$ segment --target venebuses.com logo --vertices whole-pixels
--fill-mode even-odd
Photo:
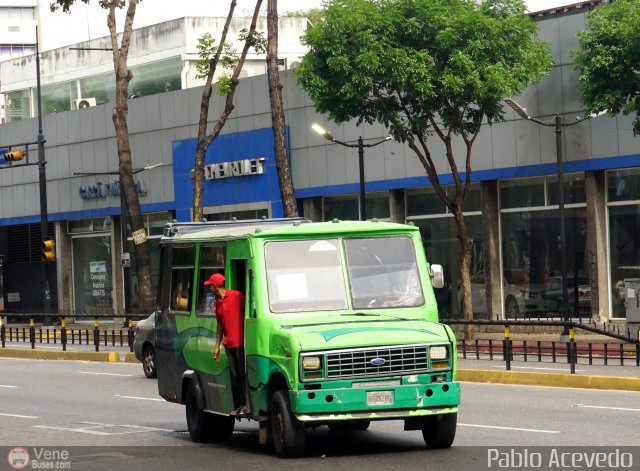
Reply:
[[[26,468],[30,465],[31,459],[30,455],[28,450],[22,447],[12,447],[7,454],[7,462],[12,469],[18,470],[22,470]]]

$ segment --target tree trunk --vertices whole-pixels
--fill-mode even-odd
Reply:
[[[453,214],[458,229],[457,236],[462,250],[460,264],[460,279],[463,292],[462,301],[462,306],[463,316],[465,320],[473,320],[472,295],[470,277],[470,268],[472,253],[473,241],[467,229],[461,206],[455,205]],[[471,325],[465,325],[464,335],[466,340],[471,340],[473,336],[473,330]]]
[[[267,70],[269,91],[271,106],[272,125],[274,136],[274,145],[277,170],[284,217],[297,217],[297,208],[286,144],[286,134],[281,85],[278,70],[278,23],[277,0],[268,0],[267,27],[268,31],[267,54]]]
[[[126,16],[124,30],[122,34],[122,43],[118,45],[116,30],[115,15],[116,2],[111,2],[108,18],[108,25],[110,29],[116,79],[116,95],[115,105],[112,116],[116,133],[119,162],[120,188],[129,218],[132,234],[136,233],[141,235],[134,242],[134,252],[136,271],[138,282],[139,306],[140,313],[151,313],[154,308],[154,300],[150,272],[150,260],[146,235],[133,173],[131,152],[127,121],[128,115],[128,86],[132,76],[127,65],[127,61],[133,21],[138,0],[130,0]]]

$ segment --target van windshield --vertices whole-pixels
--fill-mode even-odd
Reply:
[[[410,307],[424,305],[424,299],[416,262],[413,244],[409,237],[381,237],[345,239],[346,269],[349,279],[345,280],[343,267],[344,263],[338,239],[268,242],[265,247],[269,300],[271,312],[295,312],[348,309],[346,285],[350,286],[351,305],[356,309]]]

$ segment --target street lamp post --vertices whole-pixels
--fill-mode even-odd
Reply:
[[[392,136],[386,136],[385,138],[375,142],[365,144],[363,139],[360,135],[358,138],[357,143],[353,144],[341,141],[337,139],[328,131],[315,122],[312,126],[313,130],[331,142],[339,144],[343,146],[358,149],[359,179],[359,188],[360,196],[359,201],[360,211],[360,220],[366,220],[366,203],[365,180],[364,157],[364,147],[373,147],[390,140]]]
[[[584,118],[577,117],[575,122],[565,123],[561,115],[557,114],[552,122],[546,122],[528,115],[525,108],[512,99],[504,99],[505,103],[517,113],[520,117],[544,126],[555,128],[558,188],[558,198],[560,229],[561,280],[562,284],[562,308],[561,317],[567,323],[569,319],[568,306],[567,264],[566,235],[564,193],[563,152],[562,147],[562,135],[563,127],[571,126],[584,121]],[[600,113],[587,116],[587,119],[606,113],[606,110]],[[563,335],[569,335],[568,326],[565,324]]]
[[[40,61],[39,50],[39,41],[38,26],[36,26],[36,88],[37,98],[38,120],[37,150],[38,158],[39,190],[41,241],[43,245],[48,238],[48,213],[46,187],[46,165],[44,144],[45,140],[43,132],[41,96]],[[52,319],[49,316],[51,309],[52,290],[48,281],[48,261],[43,259],[41,263],[41,268],[43,300],[44,324],[49,325]]]

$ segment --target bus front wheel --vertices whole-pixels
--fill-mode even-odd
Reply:
[[[457,413],[451,414],[442,414],[425,417],[422,421],[422,433],[426,446],[430,448],[449,448],[452,444],[455,438],[457,423]]]
[[[298,457],[302,455],[304,451],[305,433],[304,425],[292,413],[288,391],[284,390],[278,390],[273,396],[271,404],[271,423],[274,448],[277,455],[282,458]]]

